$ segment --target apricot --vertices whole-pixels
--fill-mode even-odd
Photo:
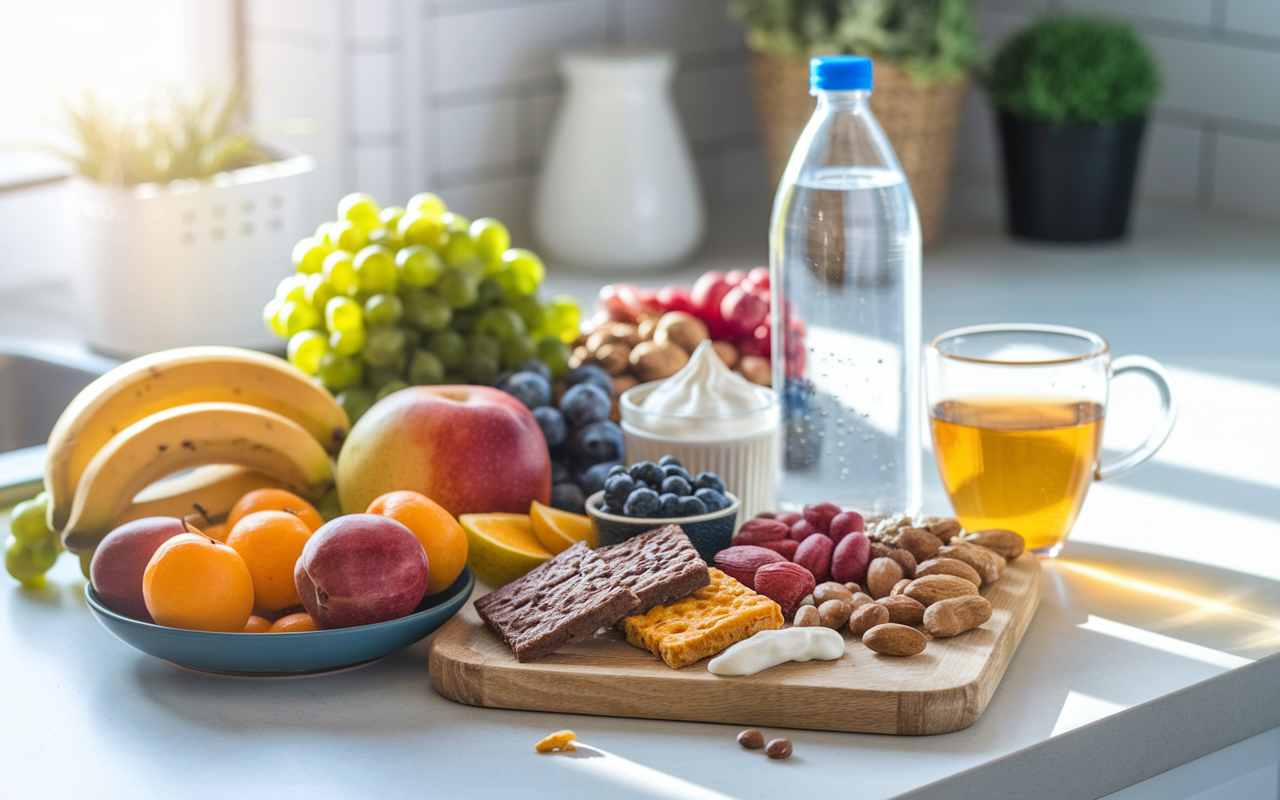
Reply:
[[[393,491],[376,498],[367,509],[367,513],[389,517],[405,525],[421,543],[428,558],[429,577],[425,594],[428,596],[445,590],[457,579],[465,565],[468,552],[468,539],[461,525],[446,509],[420,493],[411,491]]]
[[[270,633],[304,632],[317,631],[317,627],[314,620],[309,613],[303,612],[286,615],[270,625]]]
[[[264,618],[256,615],[251,615],[247,623],[243,632],[248,633],[264,633],[270,631],[272,626],[271,622]]]
[[[146,608],[157,624],[167,627],[218,632],[244,632],[254,606],[253,582],[248,568],[240,555],[229,546],[203,535],[188,533],[174,536],[160,545],[148,563],[143,578],[143,592]]]
[[[252,491],[241,497],[233,506],[228,515],[225,525],[226,531],[230,532],[241,519],[250,514],[262,511],[282,511],[292,514],[304,522],[310,531],[314,532],[323,524],[324,520],[316,508],[307,501],[297,495],[283,489],[265,488]]]
[[[248,568],[253,581],[255,601],[258,608],[267,611],[278,611],[301,603],[293,576],[294,568],[312,531],[302,519],[289,511],[257,511],[241,518],[231,529],[226,544],[239,554]]]

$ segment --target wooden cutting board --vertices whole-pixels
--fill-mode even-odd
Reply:
[[[1040,602],[1040,565],[1029,552],[1008,565],[1001,579],[981,592],[993,605],[993,616],[985,625],[954,638],[931,640],[923,654],[905,659],[874,654],[845,630],[846,652],[838,661],[787,663],[749,677],[718,677],[706,671],[707,659],[675,671],[651,654],[631,645],[615,631],[568,646],[536,662],[520,664],[469,604],[437,633],[429,654],[430,678],[438,693],[457,702],[486,707],[810,729],[897,734],[935,734],[960,730],[974,723],[984,710]]]

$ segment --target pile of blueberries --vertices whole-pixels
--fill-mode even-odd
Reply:
[[[604,484],[604,500],[600,510],[605,513],[641,518],[670,518],[694,516],[721,510],[730,505],[724,482],[716,473],[702,472],[693,478],[676,457],[668,455],[661,458],[658,463],[647,461],[637,462],[628,469],[619,464],[610,468]]]
[[[529,360],[520,364],[518,370],[501,373],[494,382],[495,387],[515,397],[531,410],[545,437],[552,461],[552,484],[551,505],[555,508],[580,514],[585,513],[585,498],[602,488],[611,468],[621,467],[624,449],[622,431],[616,423],[609,419],[613,405],[613,381],[606,371],[594,364],[570,370],[564,377],[565,389],[557,407],[552,404],[551,372],[541,361]]]

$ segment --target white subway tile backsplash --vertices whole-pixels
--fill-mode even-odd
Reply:
[[[1158,106],[1211,116],[1275,126],[1280,125],[1280,52],[1230,46],[1224,43],[1178,39],[1149,35],[1147,39],[1160,63],[1165,82],[1165,90],[1157,102]]]
[[[739,203],[750,200],[770,199],[775,187],[771,186],[761,152],[757,147],[743,149],[729,150],[707,154],[698,159],[698,168],[705,200],[715,203]]]
[[[401,182],[396,175],[400,162],[398,148],[356,148],[352,154],[354,171],[355,187],[374,196],[384,205],[402,204],[408,197],[402,195]],[[330,198],[336,209],[337,199]],[[331,217],[336,211],[330,210]]]
[[[678,74],[673,84],[673,93],[687,137],[695,144],[721,137],[755,131],[755,122],[745,63],[725,67],[687,71]]]
[[[964,103],[955,156],[954,174],[969,179],[997,180],[999,174],[998,132],[995,123],[994,113],[984,92],[977,88],[971,88]]]
[[[744,49],[744,28],[728,17],[726,0],[621,0],[623,41],[633,44],[657,45],[671,48],[682,54],[709,50]]]
[[[537,247],[530,236],[529,215],[535,182],[534,175],[519,175],[503,178],[451,186],[439,189],[450,209],[469,217],[492,216],[502,220],[511,230],[514,246]]]
[[[457,171],[513,162],[519,158],[519,139],[521,104],[520,99],[502,99],[473,105],[436,109],[435,114],[439,146],[437,167],[439,171],[453,173]]]
[[[1199,158],[1201,143],[1201,132],[1197,129],[1154,121],[1149,121],[1144,142],[1139,174],[1138,194],[1147,199],[1190,207],[1196,203],[1199,175]]]
[[[1226,4],[1225,24],[1228,30],[1252,34],[1258,34],[1280,38],[1280,0],[1225,0]]]
[[[251,0],[245,3],[245,22],[252,38],[254,28],[264,28],[274,32],[291,32],[305,34],[330,43],[334,34],[341,27],[336,23],[341,14],[341,0]]]
[[[566,47],[604,42],[607,34],[607,0],[561,0],[441,16],[436,21],[435,53],[437,74],[436,90],[440,92],[492,88],[555,77],[555,52]]]
[[[1280,153],[1280,141],[1266,141],[1221,134],[1217,135],[1214,166],[1213,203],[1215,208],[1252,217],[1280,219]]]
[[[396,22],[400,9],[398,8],[400,0],[355,0],[350,7],[351,39],[358,43],[367,41],[382,42],[394,38],[397,28]]]
[[[397,128],[397,113],[402,101],[395,93],[398,82],[396,74],[398,60],[394,54],[386,53],[357,54],[348,59],[351,72],[353,102],[351,124],[352,132],[359,134],[391,132]]]
[[[1111,16],[1119,16],[1139,21],[1148,19],[1199,25],[1207,27],[1212,23],[1213,6],[1216,0],[1062,0],[1061,7],[1065,10],[1075,12],[1091,12]]]

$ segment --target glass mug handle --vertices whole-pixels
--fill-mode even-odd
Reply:
[[[1160,420],[1144,442],[1135,449],[1109,460],[1099,463],[1095,471],[1095,479],[1100,481],[1126,474],[1135,469],[1155,454],[1165,442],[1171,433],[1178,411],[1178,401],[1174,392],[1172,378],[1164,367],[1153,359],[1138,355],[1129,355],[1117,358],[1111,363],[1111,378],[1130,372],[1140,373],[1153,383],[1160,393]]]

